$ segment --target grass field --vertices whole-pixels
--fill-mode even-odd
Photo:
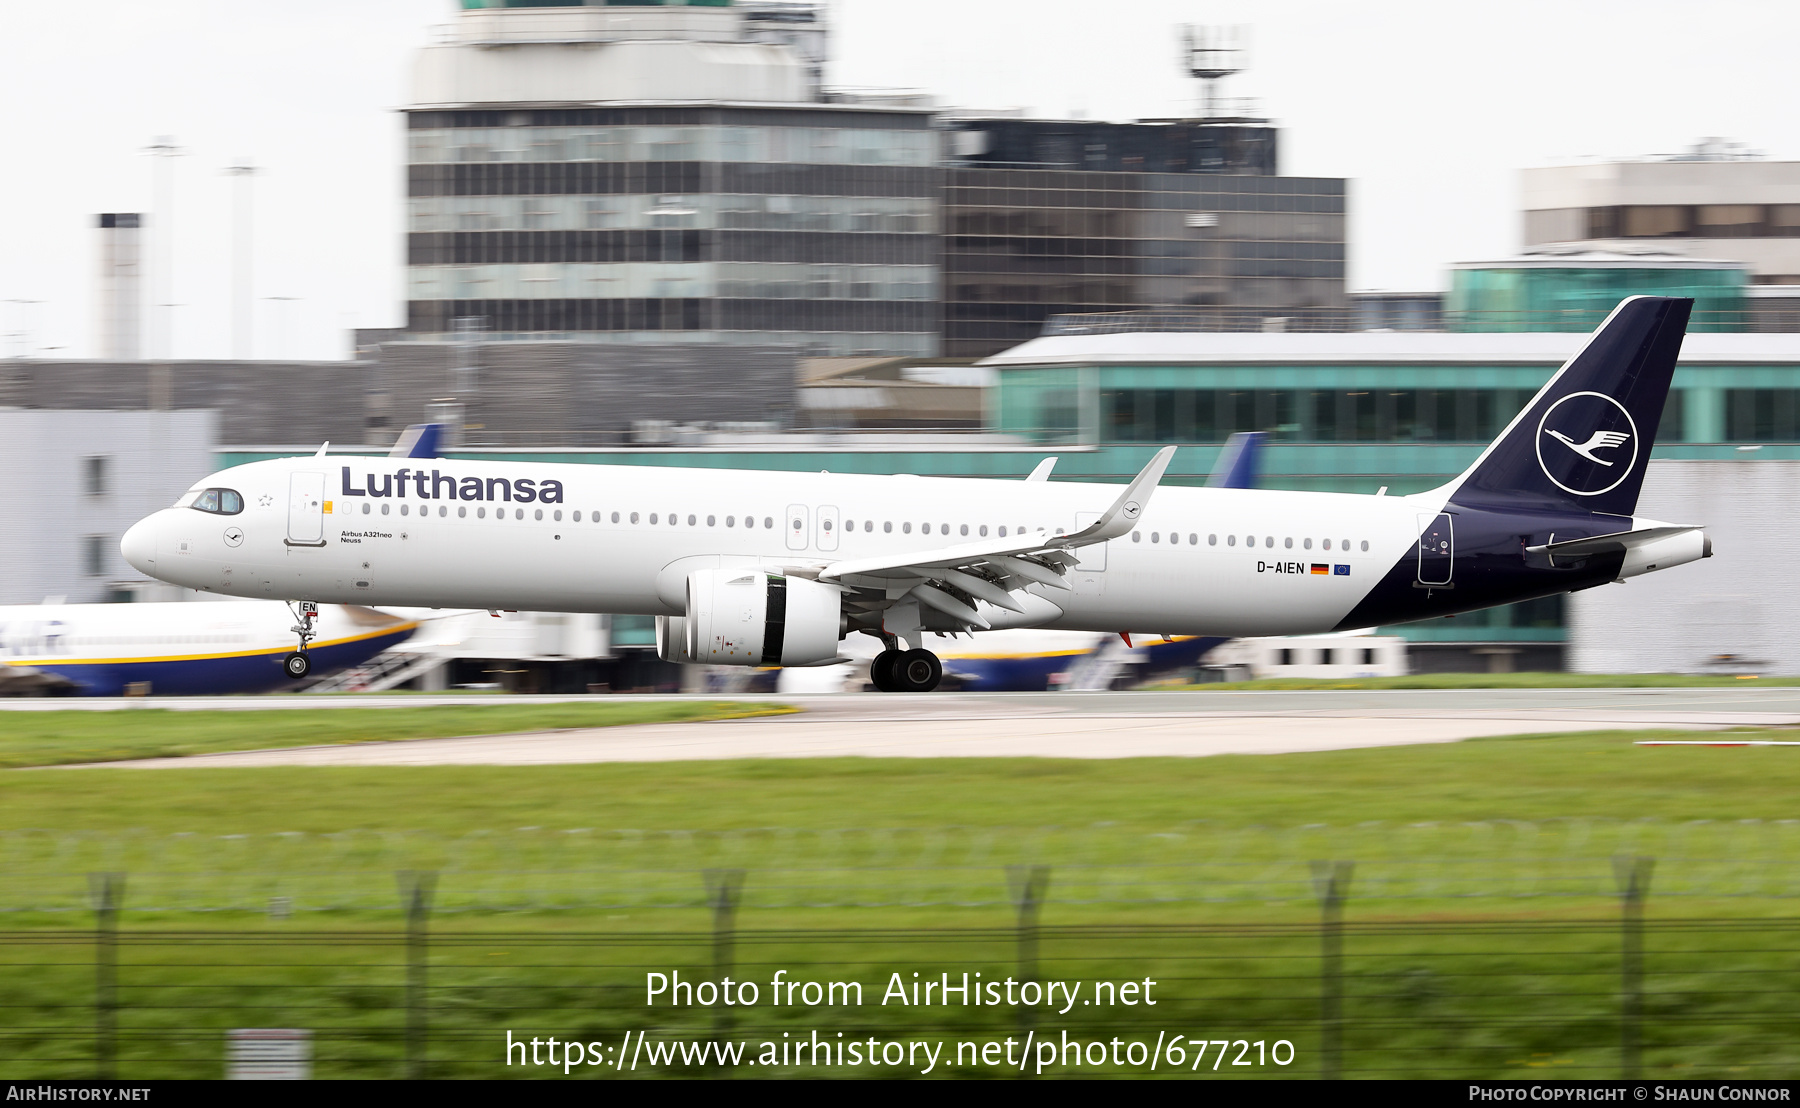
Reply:
[[[1309,862],[1354,859],[1345,944],[1346,1075],[1615,1076],[1618,1071],[1618,916],[1610,864],[1622,852],[1658,858],[1646,914],[1645,1071],[1648,1076],[1779,1076],[1800,1064],[1789,1026],[1800,984],[1799,921],[1800,824],[1793,823],[1800,749],[1640,747],[1615,732],[1294,755],[1132,760],[809,760],[520,767],[72,770],[0,775],[0,959],[0,1077],[85,1076],[94,1066],[92,943],[85,874],[107,868],[128,873],[120,977],[121,1076],[216,1076],[224,1027],[300,1025],[319,1029],[319,1076],[397,1076],[404,1072],[405,967],[395,869],[440,869],[430,951],[430,1063],[436,1076],[499,1076],[504,1030],[615,1044],[627,1030],[664,1042],[715,1033],[719,1011],[642,1005],[645,971],[711,976],[714,956],[702,869],[745,870],[733,972],[766,982],[773,972],[861,982],[872,998],[863,1008],[736,1012],[733,1035],[994,1040],[1024,1030],[1015,1009],[898,1009],[873,1003],[890,973],[1021,975],[1006,866],[1051,866],[1038,953],[1044,979],[1158,979],[1164,1007],[1038,1015],[1039,1031],[1152,1042],[1163,1032],[1295,1043],[1293,1068],[1241,1068],[1237,1077],[1319,1073],[1319,950]],[[268,918],[274,896],[291,898],[292,920]],[[775,1065],[743,1075],[830,1071]],[[1006,1072],[1006,1067],[962,1066],[936,1072]],[[642,1073],[707,1072],[671,1063]],[[151,713],[107,713],[122,725]]]
[[[1200,818],[1221,826],[1553,819],[1575,816],[1613,819],[1720,820],[1793,818],[1800,779],[1800,753],[1786,748],[1637,747],[1630,740],[1649,734],[1598,733],[1271,756],[1223,756],[1198,759],[809,759],[511,767],[322,767],[170,769],[149,773],[100,769],[0,775],[0,816],[6,827],[228,834],[359,829],[451,833],[522,826],[707,830],[736,828],[965,827],[1111,826],[1154,830]],[[8,714],[5,723],[36,728],[25,738],[10,730],[0,747],[21,760],[29,747],[43,760],[90,760],[125,748],[143,754],[246,747],[643,721],[690,709],[695,719],[760,710],[721,704],[622,705],[617,716],[584,705],[523,710],[438,708],[249,713],[69,713],[38,725],[31,713]],[[65,720],[77,750],[49,752]],[[1745,738],[1793,737],[1787,732],[1742,732]]]
[[[84,710],[9,712],[0,717],[0,769],[157,757],[178,757],[237,750],[392,741],[410,739],[737,718],[788,712],[790,707],[697,700],[652,702],[531,704],[499,703],[407,708],[334,708],[327,710],[176,711],[146,707],[114,712]]]
[[[1610,688],[1690,688],[1800,685],[1800,677],[1782,676],[1775,677],[1689,674],[1580,674],[1557,672],[1521,672],[1508,674],[1481,674],[1467,673],[1419,674],[1402,677],[1341,679],[1272,678],[1245,682],[1218,682],[1194,684],[1160,683],[1150,687],[1158,689],[1191,689],[1199,691],[1381,689],[1415,690],[1420,689]]]

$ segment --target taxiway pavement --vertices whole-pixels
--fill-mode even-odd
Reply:
[[[1037,757],[1104,758],[1286,753],[1455,741],[1491,736],[1622,729],[1716,730],[1737,726],[1800,726],[1800,687],[1666,689],[1215,691],[1102,693],[761,696],[724,695],[708,698],[788,704],[804,709],[796,714],[748,719],[263,750],[110,763],[111,767],[176,768],[275,766],[525,765],[800,757]],[[157,700],[155,706],[180,710],[416,706],[431,704],[519,703],[521,698],[411,695],[388,697],[275,697]],[[655,697],[532,697],[532,701],[662,699]],[[63,700],[57,707],[89,707]]]

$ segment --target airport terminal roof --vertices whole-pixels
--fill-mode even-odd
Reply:
[[[998,368],[1092,365],[1300,363],[1352,364],[1461,363],[1489,365],[1520,364],[1559,364],[1572,356],[1589,337],[1584,333],[1371,331],[1329,333],[1193,332],[1150,332],[1046,336],[1034,339],[977,363]],[[1755,364],[1800,365],[1800,333],[1690,333],[1683,344],[1682,364]]]

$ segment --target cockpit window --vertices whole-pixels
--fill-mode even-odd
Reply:
[[[232,515],[240,513],[243,509],[243,501],[241,495],[234,490],[218,488],[211,488],[189,493],[181,499],[190,503],[186,504],[196,510],[213,514]]]
[[[204,490],[194,489],[185,493],[177,500],[173,506],[177,508],[184,508],[193,506],[200,493]]]

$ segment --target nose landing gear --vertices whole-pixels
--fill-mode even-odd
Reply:
[[[318,635],[314,623],[318,617],[318,604],[311,601],[299,601],[297,609],[293,603],[288,604],[297,621],[290,630],[299,636],[299,648],[283,657],[284,670],[290,678],[298,680],[310,675],[311,665],[308,649],[309,644]]]

